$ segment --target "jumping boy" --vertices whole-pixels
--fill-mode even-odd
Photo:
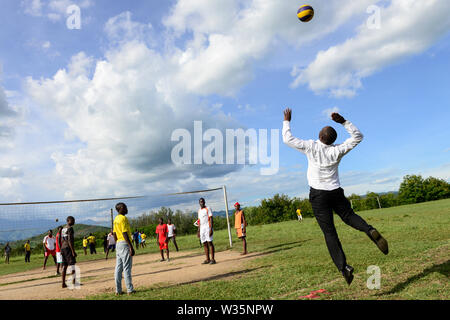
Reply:
[[[284,111],[284,117],[282,134],[284,143],[306,155],[308,160],[307,178],[310,189],[309,199],[312,205],[313,212],[324,235],[327,246],[332,259],[338,269],[343,275],[349,286],[353,279],[353,267],[347,264],[345,255],[338,237],[333,220],[333,209],[344,222],[357,230],[365,232],[368,236],[384,254],[388,254],[388,244],[380,233],[354,212],[340,185],[338,173],[338,167],[342,157],[358,145],[363,140],[363,135],[350,121],[346,120],[338,113],[334,113],[330,116],[336,122],[343,125],[350,136],[343,144],[333,145],[337,137],[336,131],[330,126],[324,127],[319,134],[319,140],[303,140],[293,137],[290,128],[292,110],[288,108]]]

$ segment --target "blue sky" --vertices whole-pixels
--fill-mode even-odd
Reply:
[[[260,166],[184,165],[176,167],[169,157],[174,144],[169,138],[174,129],[183,128],[192,131],[194,120],[201,120],[206,127],[222,130],[241,128],[281,129],[283,108],[293,108],[292,130],[295,136],[316,140],[319,129],[332,124],[338,131],[338,143],[346,139],[346,131],[327,117],[327,110],[335,109],[361,129],[365,137],[362,143],[344,158],[340,167],[341,182],[347,194],[397,190],[403,176],[414,173],[450,180],[449,110],[450,88],[450,4],[445,0],[422,0],[421,15],[429,18],[418,23],[417,3],[409,0],[375,1],[310,1],[317,14],[310,23],[301,23],[295,18],[299,1],[245,0],[216,1],[210,0],[136,1],[76,0],[3,0],[0,18],[4,26],[0,31],[0,202],[61,200],[65,199],[139,195],[182,191],[227,185],[230,200],[252,205],[278,192],[306,198],[308,191],[306,178],[307,158],[284,145],[279,137],[280,168],[276,175],[261,176]],[[81,30],[68,30],[66,8],[73,3],[81,8]],[[370,29],[366,22],[371,15],[366,10],[371,4],[380,7],[380,29]]]

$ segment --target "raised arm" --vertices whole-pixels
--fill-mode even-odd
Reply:
[[[287,145],[302,152],[305,152],[309,147],[310,149],[310,142],[297,138],[293,136],[290,129],[290,125],[292,110],[288,108],[284,111],[284,117],[282,133],[283,138],[283,142]]]
[[[350,121],[346,120],[340,115],[337,113],[333,113],[331,116],[334,121],[343,125],[346,130],[351,136],[341,144],[336,146],[338,150],[340,155],[342,156],[346,154],[351,150],[357,146],[363,139],[363,135],[356,126],[353,125]]]

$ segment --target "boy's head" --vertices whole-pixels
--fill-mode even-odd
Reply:
[[[162,225],[163,223],[163,219],[161,216],[159,219],[159,224]]]
[[[30,240],[27,240],[27,243],[30,243]]]
[[[48,236],[52,236],[52,230],[48,230]]]
[[[205,199],[204,198],[200,198],[199,201],[200,207],[203,208],[205,207]]]
[[[71,226],[75,224],[75,218],[72,216],[68,216],[66,220],[68,225]]]
[[[127,207],[125,203],[119,202],[121,203],[117,203],[115,207],[117,212],[120,214],[125,215],[128,213]]]
[[[236,210],[239,210],[240,209],[240,205],[237,201],[234,206]]]
[[[168,220],[168,224],[171,224],[172,222],[170,217]]]
[[[331,145],[332,144],[336,141],[337,137],[337,133],[334,128],[333,128],[329,126],[325,126],[319,133],[319,138],[321,142],[327,145]]]

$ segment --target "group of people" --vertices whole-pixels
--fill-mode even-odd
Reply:
[[[143,248],[147,247],[146,246],[146,239],[147,235],[143,232],[142,232],[137,229],[135,229],[135,231],[133,234],[133,241],[135,244],[136,245],[136,249]]]
[[[129,222],[127,217],[128,211],[126,204],[121,202],[116,205],[116,210],[118,214],[114,220],[114,225],[113,234],[117,242],[116,263],[115,271],[116,295],[122,294],[122,275],[125,282],[127,294],[132,295],[135,291],[132,282],[132,257],[136,254],[133,245],[134,234],[132,234]],[[198,229],[197,234],[204,249],[206,258],[202,264],[216,264],[215,257],[215,248],[213,242],[214,227],[213,220],[213,214],[211,208],[206,206],[205,198],[200,198],[199,201],[198,219],[195,224]],[[156,235],[156,243],[159,247],[161,255],[161,262],[166,261],[164,254],[165,253],[168,261],[170,261],[168,243],[172,240],[177,251],[179,250],[176,241],[176,228],[169,217],[167,224],[164,223],[164,219],[160,218],[159,223],[155,231]],[[246,231],[247,223],[245,217],[244,212],[240,207],[240,203],[235,203],[235,227],[237,235],[242,241],[244,250],[242,254],[247,254]]]
[[[304,140],[294,137],[291,132],[290,125],[292,111],[288,108],[284,112],[284,117],[282,134],[284,143],[306,155],[308,160],[307,180],[310,187],[309,199],[312,206],[313,213],[323,233],[328,250],[332,260],[349,285],[352,281],[354,269],[348,264],[333,221],[333,211],[348,225],[367,234],[383,254],[388,254],[388,243],[379,231],[354,212],[340,185],[338,173],[338,167],[342,157],[358,145],[362,140],[363,136],[359,130],[350,122],[337,113],[331,115],[332,119],[343,126],[350,136],[343,144],[334,145],[337,135],[334,128],[328,126],[319,131],[319,140]],[[115,207],[118,214],[114,220],[113,230],[108,237],[108,251],[113,245],[116,250],[116,263],[115,272],[116,294],[122,294],[122,276],[123,274],[128,294],[134,293],[131,275],[132,263],[132,258],[135,254],[133,241],[137,248],[145,246],[146,235],[136,230],[132,233],[127,217],[128,210],[126,204],[120,202]],[[75,222],[74,217],[68,217],[66,227],[60,227],[55,240],[52,235],[51,229],[44,239],[45,256],[44,269],[49,255],[52,255],[55,262],[60,261],[63,267],[63,287],[67,266],[74,264],[76,255],[73,245],[73,230],[72,226]],[[206,258],[202,264],[216,264],[213,240],[214,229],[213,216],[211,209],[207,207],[204,198],[199,198],[198,220],[194,223],[197,227],[197,235],[204,250]],[[161,261],[165,261],[164,253],[170,262],[168,243],[172,240],[178,252],[178,247],[175,239],[176,233],[176,228],[169,219],[167,225],[161,217],[155,231],[156,235],[156,242],[159,247],[161,255]],[[247,254],[246,228],[248,223],[238,201],[235,205],[235,226],[237,237],[243,241],[243,255]],[[86,255],[87,242],[91,245],[91,254],[95,252],[95,237],[91,236],[82,240]],[[298,208],[297,215],[299,221],[304,220]],[[7,244],[5,254],[9,249],[7,259],[11,250]],[[59,274],[59,265],[56,272]],[[59,253],[58,259],[54,257]]]

